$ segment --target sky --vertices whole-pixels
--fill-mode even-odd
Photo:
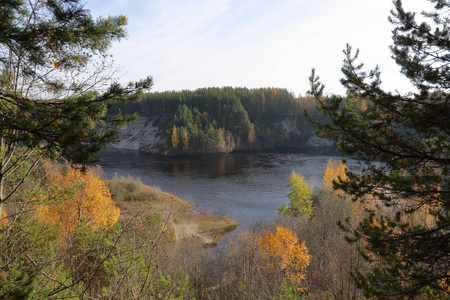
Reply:
[[[401,73],[391,56],[389,48],[393,26],[387,19],[393,6],[391,0],[154,0],[85,0],[85,8],[90,10],[93,16],[126,15],[128,22],[128,37],[119,43],[115,42],[110,50],[117,67],[121,68],[121,82],[136,81],[151,75],[154,80],[153,91],[177,90],[229,86],[236,87],[259,88],[267,87],[284,88],[296,95],[305,95],[309,88],[309,76],[313,67],[324,83],[326,94],[344,94],[345,90],[340,83],[342,62],[344,58],[343,51],[347,43],[360,51],[360,62],[364,62],[367,71],[378,65],[381,70],[382,87],[389,91],[404,93],[412,90],[412,85]],[[426,0],[403,0],[405,9],[420,12],[430,7]]]

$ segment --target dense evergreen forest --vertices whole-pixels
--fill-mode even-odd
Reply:
[[[143,116],[160,117],[157,124],[160,129],[160,135],[167,139],[167,148],[176,153],[188,154],[217,153],[227,153],[240,150],[253,151],[268,149],[291,148],[300,148],[305,146],[309,138],[313,135],[314,127],[309,124],[303,113],[305,109],[314,115],[315,100],[311,97],[297,98],[285,89],[267,88],[253,89],[241,88],[224,87],[220,88],[204,88],[193,91],[186,90],[178,91],[157,92],[145,94],[142,101],[138,103],[119,103],[112,108],[111,113],[116,113],[120,111],[127,114],[137,113]]]

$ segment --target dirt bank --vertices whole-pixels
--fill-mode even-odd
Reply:
[[[130,214],[142,210],[143,206],[150,206],[150,213],[160,213],[168,226],[167,231],[172,232],[174,240],[177,242],[187,239],[194,239],[208,246],[215,246],[222,236],[236,229],[238,225],[236,222],[225,216],[217,216],[204,212],[197,212],[193,205],[169,193],[163,192],[158,188],[144,185],[142,182],[122,178],[120,179],[108,180],[107,183],[110,188],[118,206],[121,210],[121,214]]]

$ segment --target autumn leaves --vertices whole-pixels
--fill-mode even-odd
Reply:
[[[82,224],[89,226],[94,230],[101,228],[107,229],[117,222],[120,213],[118,207],[116,207],[111,197],[111,193],[105,183],[99,179],[92,173],[88,171],[84,173],[76,169],[70,169],[64,174],[57,172],[53,174],[55,178],[52,180],[52,184],[49,189],[42,193],[39,200],[40,204],[36,205],[36,213],[39,220],[43,223],[48,223],[56,226],[61,235],[61,238],[67,238]]]
[[[313,206],[312,197],[314,192],[313,188],[309,188],[303,177],[294,171],[292,171],[289,181],[286,185],[289,188],[289,192],[287,196],[290,202],[280,207],[279,212],[284,215],[295,217],[301,215],[307,218],[311,218],[313,211]],[[342,161],[333,161],[329,158],[322,182],[324,187],[324,190],[331,193],[338,194],[338,190],[333,190],[333,181],[347,181],[346,171],[347,167]]]
[[[303,290],[301,285],[306,276],[306,270],[311,260],[311,256],[309,253],[304,241],[300,242],[296,234],[291,231],[290,229],[278,226],[275,234],[269,233],[259,239],[259,244],[260,250],[263,260],[265,260],[268,268],[277,268],[286,274],[292,284],[298,287],[297,290]]]
[[[314,254],[316,259],[316,265],[312,269],[317,271],[317,262],[323,260],[324,250],[319,247],[311,239],[306,238],[312,246],[313,255],[311,255],[305,241],[300,240],[296,233],[289,228],[291,225],[284,225],[289,218],[282,217],[282,226],[277,226],[275,230],[264,230],[257,233],[246,232],[236,239],[230,242],[231,246],[226,249],[228,255],[234,259],[239,258],[241,254],[247,258],[242,261],[243,265],[248,264],[247,270],[241,271],[246,274],[261,273],[261,279],[266,273],[276,279],[271,279],[283,285],[282,292],[286,299],[295,299],[311,287],[311,282],[306,281],[307,269],[311,262]],[[283,216],[290,217],[291,222],[303,224],[313,230],[321,223],[329,221],[323,219],[323,210],[319,207],[313,207],[314,190],[308,186],[303,177],[292,171],[287,184],[289,191],[287,196],[290,202],[282,206],[279,211]],[[345,173],[347,167],[344,163],[330,159],[325,170],[323,180],[324,187],[321,196],[330,198],[335,203],[339,200],[336,193],[332,187],[333,181],[347,180]],[[232,245],[240,245],[239,250],[233,249]],[[254,257],[251,264],[247,261],[250,257]],[[332,220],[333,226],[337,220]],[[316,231],[326,231],[330,228]],[[320,202],[319,206],[326,205]],[[326,202],[322,198],[321,202]],[[269,285],[274,283],[266,283]]]

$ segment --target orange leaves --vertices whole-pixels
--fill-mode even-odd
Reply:
[[[54,62],[53,64],[55,68],[59,68],[60,66],[60,62]]]
[[[181,136],[183,144],[182,149],[183,151],[187,151],[189,148],[189,133],[187,129],[183,127],[182,126],[181,135]]]
[[[177,149],[179,141],[179,139],[176,125],[174,123],[172,130],[172,144],[174,149]]]
[[[292,282],[299,285],[305,278],[305,270],[311,260],[311,256],[309,253],[304,241],[300,243],[295,233],[288,229],[280,226],[276,228],[276,234],[269,233],[259,239],[260,252],[268,267],[277,267],[286,272]]]
[[[0,215],[0,229],[1,229],[8,226],[10,222],[7,219],[7,213],[5,211],[4,206],[3,208]]]
[[[327,189],[331,191],[333,188],[333,181],[346,181],[348,180],[346,174],[347,168],[346,164],[345,164],[340,161],[332,161],[330,158],[328,161],[326,170],[324,172],[324,176],[322,182],[325,187],[325,189]]]
[[[277,92],[276,88],[272,88],[272,93],[274,97],[276,96]]]
[[[113,203],[110,192],[104,182],[100,180],[90,172],[83,174],[79,170],[71,169],[64,175],[59,174],[53,182],[55,185],[50,190],[50,195],[56,200],[48,204],[42,204],[37,206],[38,217],[42,220],[56,225],[63,236],[67,236],[74,231],[80,222],[83,221],[94,229],[102,227],[107,228],[113,225],[118,219],[120,213],[118,208]],[[62,195],[59,187],[64,189]],[[69,192],[73,189],[72,193]]]

